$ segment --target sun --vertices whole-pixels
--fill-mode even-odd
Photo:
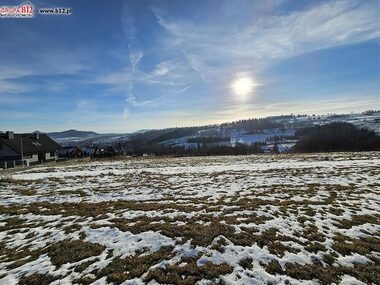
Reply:
[[[244,97],[251,93],[257,85],[253,79],[249,77],[239,77],[241,78],[237,78],[232,84],[232,88],[235,94],[239,96]]]

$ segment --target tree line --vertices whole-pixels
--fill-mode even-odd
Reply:
[[[380,150],[380,138],[374,131],[357,127],[349,123],[341,122],[337,122],[320,126],[310,127],[298,130],[296,134],[300,139],[295,146],[295,151],[300,152],[323,152],[346,151],[365,151]]]
[[[283,124],[275,122],[272,120],[268,118],[263,118],[259,119],[249,119],[241,120],[230,123],[221,124],[221,127],[230,127],[238,129],[245,129],[247,134],[261,132],[266,129],[281,128],[283,127]]]
[[[242,155],[258,153],[262,153],[262,145],[265,143],[255,143],[251,145],[239,144],[235,146],[223,145],[199,145],[193,148],[187,148],[183,146],[170,146],[160,145],[140,146],[133,148],[128,148],[128,155],[136,155],[140,156],[144,154],[147,154],[159,156],[199,156],[222,155]]]
[[[227,142],[229,138],[220,136],[194,137],[186,139],[186,142],[196,144],[196,146],[180,146],[162,142],[183,137],[194,135],[201,130],[205,130],[205,127],[189,127],[185,128],[174,128],[170,129],[149,131],[142,134],[137,134],[127,141],[122,144],[130,155],[141,155],[145,153],[155,155],[186,156],[209,155],[233,155],[261,153],[266,142],[258,142],[250,145],[238,144],[234,146],[228,145],[223,145],[223,142]],[[299,139],[292,151],[299,152],[323,152],[346,151],[363,151],[380,150],[380,137],[373,131],[366,129],[358,128],[349,123],[341,122],[337,122],[325,125],[309,127],[297,130],[294,139]],[[254,130],[258,131],[264,128],[279,126],[265,119],[254,119],[250,120],[243,120],[231,123],[235,127],[247,126],[252,123],[250,130]],[[290,138],[280,136],[276,136],[266,141],[268,143],[276,143],[273,152],[278,152],[278,148],[277,143]],[[210,128],[215,128],[215,126],[207,126]]]

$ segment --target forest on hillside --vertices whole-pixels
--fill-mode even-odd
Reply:
[[[261,153],[267,151],[278,152],[278,144],[285,140],[285,137],[275,136],[262,142],[257,142],[250,144],[237,143],[232,145],[228,136],[214,135],[210,135],[218,126],[209,125],[211,126],[193,127],[175,128],[160,130],[154,130],[132,136],[123,146],[131,155],[141,155],[145,153],[159,155],[189,156],[198,155],[231,155]],[[298,140],[293,149],[289,150],[296,152],[325,152],[348,151],[365,151],[380,150],[380,137],[375,134],[375,132],[364,128],[359,128],[349,123],[343,122],[337,122],[329,124],[298,129],[292,139]],[[219,130],[234,129],[244,129],[247,133],[254,132],[260,132],[267,128],[282,127],[281,124],[275,123],[268,119],[253,119],[249,120],[243,120],[221,125]],[[167,143],[171,140],[182,139],[188,144],[193,144],[189,147]],[[268,145],[272,145],[274,149],[268,148]],[[207,130],[211,131],[208,135]]]
[[[301,129],[296,132],[296,136],[300,138],[295,147],[295,151],[300,152],[322,152],[345,151],[363,151],[380,150],[380,137],[375,134],[375,132],[367,129],[358,128],[349,123],[341,122],[337,122],[329,124]]]

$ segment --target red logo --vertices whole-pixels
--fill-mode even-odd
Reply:
[[[0,6],[0,17],[7,18],[23,18],[28,17],[26,18],[34,17],[34,13],[35,9],[34,5],[30,2],[25,2],[18,6]]]

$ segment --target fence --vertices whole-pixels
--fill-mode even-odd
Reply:
[[[13,168],[17,166],[22,166],[23,164],[21,160],[9,160],[5,161],[0,161],[0,168],[5,169],[9,168]],[[26,161],[24,161],[24,165],[27,165]]]

